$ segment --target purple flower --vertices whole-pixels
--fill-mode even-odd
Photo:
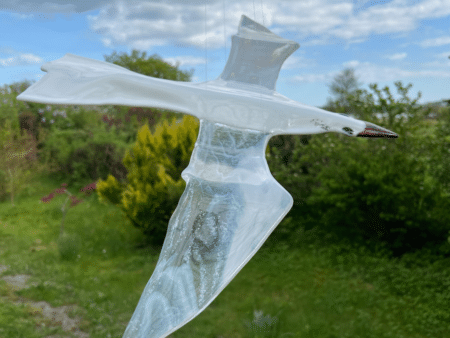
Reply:
[[[45,196],[41,198],[41,200],[43,203],[47,203],[53,199],[54,195],[54,193],[50,193],[48,196]]]
[[[81,192],[85,192],[86,194],[90,194],[92,191],[96,189],[96,182],[92,182],[94,183],[91,183],[84,187],[80,189]]]

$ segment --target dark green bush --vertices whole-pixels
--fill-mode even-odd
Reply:
[[[274,146],[269,153],[269,162],[276,178],[282,183],[293,196],[296,202],[289,216],[298,221],[297,226],[311,227],[319,226],[329,232],[358,241],[375,241],[387,243],[389,248],[397,255],[426,246],[440,247],[445,239],[449,229],[449,204],[436,177],[432,172],[429,165],[430,155],[429,139],[422,132],[429,127],[424,117],[426,113],[417,103],[418,98],[411,100],[407,95],[410,86],[405,87],[400,83],[395,83],[401,99],[394,99],[388,87],[380,91],[375,84],[370,86],[373,93],[359,90],[346,98],[357,118],[378,124],[398,133],[399,139],[357,139],[338,134],[324,134],[311,136],[305,143],[298,137],[288,166],[284,165],[277,157],[280,151]],[[279,233],[284,231],[286,237],[293,241],[296,236],[296,228],[286,229],[281,224]]]
[[[95,121],[100,119],[97,112],[93,111],[89,112],[81,110],[81,118],[75,113],[69,115],[73,124],[70,129],[59,129],[56,125],[48,134],[46,138],[40,154],[41,161],[48,164],[49,166],[58,168],[55,174],[59,179],[65,179],[69,184],[79,180],[106,178],[108,174],[112,174],[120,180],[124,179],[126,175],[126,170],[122,163],[122,158],[128,145],[123,140],[122,135],[118,135],[114,130],[107,131],[104,125],[99,122],[97,126]],[[89,117],[88,114],[98,116],[93,118]],[[92,125],[86,124],[92,119]]]

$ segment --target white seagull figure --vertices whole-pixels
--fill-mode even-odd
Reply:
[[[53,104],[142,106],[168,109],[196,116],[200,119],[200,131],[189,165],[182,174],[187,186],[169,223],[165,241],[155,270],[143,292],[140,300],[124,334],[124,338],[165,337],[194,318],[210,304],[259,249],[267,238],[292,207],[293,198],[271,175],[265,157],[265,148],[270,137],[277,134],[306,134],[337,132],[350,136],[371,137],[398,137],[394,132],[366,122],[299,103],[277,93],[275,86],[282,63],[300,46],[295,42],[281,38],[263,26],[243,15],[236,35],[232,35],[232,45],[229,58],[222,74],[216,80],[195,84],[154,78],[135,73],[116,65],[69,54],[57,60],[44,64],[41,69],[47,73],[43,78],[18,96],[19,100]]]

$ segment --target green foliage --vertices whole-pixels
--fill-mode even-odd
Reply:
[[[97,112],[86,110],[81,108],[77,111],[67,110],[67,116],[69,127],[61,128],[57,125],[51,127],[51,131],[47,136],[41,152],[41,161],[52,167],[56,167],[58,172],[54,173],[61,179],[65,179],[69,184],[78,180],[106,178],[108,174],[112,174],[120,180],[124,179],[126,175],[126,170],[121,161],[127,147],[123,134],[118,133],[113,130],[107,131]]]
[[[397,255],[420,248],[425,245],[440,247],[449,229],[448,199],[445,199],[438,181],[430,168],[429,161],[430,155],[429,138],[423,135],[426,125],[424,118],[426,112],[416,103],[419,98],[411,99],[407,95],[411,85],[405,87],[400,83],[395,83],[400,99],[395,99],[387,86],[381,90],[375,85],[370,85],[371,93],[365,90],[357,90],[345,97],[356,118],[375,123],[394,131],[399,134],[399,139],[357,139],[338,134],[327,134],[315,135],[307,139],[296,138],[289,165],[281,164],[277,157],[280,152],[275,146],[269,153],[269,162],[276,178],[282,183],[293,196],[296,203],[290,215],[296,221],[294,226],[288,222],[283,230],[294,241],[298,235],[294,232],[299,220],[307,229],[317,225],[331,233],[356,240],[388,243],[390,249]]]
[[[153,77],[177,81],[190,81],[193,71],[187,72],[179,70],[177,65],[173,66],[163,61],[156,53],[148,58],[146,52],[140,52],[137,50],[133,50],[130,56],[125,53],[118,53],[114,51],[111,55],[104,55],[105,61],[110,62],[141,74]]]
[[[33,174],[42,170],[42,169],[37,160],[36,153],[37,155],[36,143],[32,134],[20,136],[20,133],[16,138],[12,137],[8,140],[5,140],[3,144],[0,144],[0,169],[3,174],[4,184],[3,185],[5,189],[1,194],[2,196],[5,192],[10,194],[11,204],[14,205],[14,199],[15,195],[27,186]]]
[[[189,163],[191,153],[195,144],[198,128],[198,123],[196,119],[187,115],[180,121],[172,120],[170,124],[166,121],[156,127],[155,133],[151,133],[146,124],[139,130],[136,143],[126,153],[123,162],[128,171],[126,185],[120,185],[115,178],[111,176],[105,181],[100,180],[97,184],[97,190],[101,200],[107,200],[121,207],[136,227],[140,228],[149,237],[150,241],[156,244],[161,244],[164,239],[168,222],[185,187],[185,183],[181,177],[181,172]]]
[[[427,132],[426,135],[429,139],[427,151],[429,151],[430,157],[430,169],[440,184],[445,195],[450,197],[450,174],[449,176],[450,168],[450,107],[446,107],[439,110],[439,117],[435,129],[430,129],[436,132]]]
[[[7,175],[5,171],[0,169],[0,202],[1,202],[5,201],[8,195],[7,188]]]
[[[349,103],[347,99],[348,95],[353,94],[361,87],[361,83],[359,82],[357,77],[353,68],[347,68],[337,75],[329,85],[329,92],[334,96],[334,100],[328,99],[327,108],[330,110],[334,111],[337,109],[344,109],[346,113],[351,113],[351,108]]]
[[[130,70],[147,76],[176,81],[182,81],[189,82],[191,79],[194,70],[186,71],[178,70],[179,64],[173,66],[165,62],[156,53],[148,57],[146,53],[133,50],[129,56],[127,53],[118,53],[114,51],[111,55],[104,55],[105,61],[110,62]],[[117,129],[128,135],[128,142],[136,142],[136,130],[147,122],[152,131],[154,126],[164,120],[169,120],[173,118],[181,118],[180,114],[168,110],[144,107],[108,106],[106,106],[107,114],[106,119],[109,125],[114,124]]]

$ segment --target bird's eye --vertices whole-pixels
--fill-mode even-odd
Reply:
[[[347,133],[351,135],[353,134],[353,130],[352,129],[348,127],[344,127],[343,130]]]

